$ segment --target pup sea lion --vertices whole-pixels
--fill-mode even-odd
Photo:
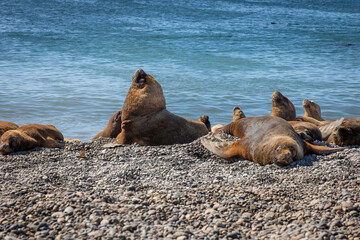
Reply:
[[[360,118],[345,118],[339,126],[335,128],[335,129],[331,134],[328,139],[327,142],[331,142],[339,146],[354,145],[360,145]]]
[[[324,121],[324,120],[321,116],[321,111],[320,107],[316,102],[306,99],[304,99],[302,105],[305,111],[304,116],[305,117],[311,117],[315,119],[320,121]]]
[[[279,91],[275,91],[272,96],[272,108],[270,116],[275,116],[280,117],[288,121],[295,121],[296,119],[296,112],[295,108],[293,104],[286,96],[282,95]]]
[[[142,69],[138,69],[133,76],[132,83],[122,109],[122,116],[121,132],[117,137],[117,144],[128,144],[137,143],[141,145],[166,145],[180,143],[188,143],[208,133],[208,128],[202,121],[198,121],[186,119],[173,114],[166,110],[166,104],[161,85],[150,75],[145,73]]]
[[[263,117],[247,117],[231,123],[217,130],[216,134],[221,131],[239,138],[241,139],[236,142],[230,142],[216,143],[202,138],[202,143],[207,149],[224,158],[229,158],[237,156],[241,158],[249,160],[262,165],[270,164],[274,163],[281,166],[285,166],[290,164],[294,161],[303,158],[304,155],[310,153],[321,154],[332,153],[343,149],[341,148],[332,148],[313,145],[302,140],[287,121],[278,117],[267,116]]]
[[[121,131],[121,110],[119,111],[117,111],[109,120],[104,130],[97,134],[92,140],[94,140],[101,137],[114,138],[118,137],[117,136]]]
[[[10,130],[4,133],[0,139],[0,154],[6,154],[18,151],[29,150],[38,147],[57,148],[61,148],[63,145],[56,140],[64,140],[64,138],[60,131],[52,125],[30,124],[19,127],[15,130]]]
[[[294,129],[297,134],[304,140],[308,142],[312,142],[316,140],[322,141],[322,135],[320,130],[317,126],[313,124],[308,122],[296,121],[289,121],[289,123]]]
[[[0,121],[0,138],[6,131],[10,130],[14,130],[18,128],[19,126],[14,123],[10,122]]]

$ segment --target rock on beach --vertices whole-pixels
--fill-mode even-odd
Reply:
[[[0,239],[218,239],[241,239],[245,238],[264,239],[360,239],[360,149],[355,146],[336,153],[324,156],[309,155],[287,167],[282,168],[275,165],[261,166],[248,161],[237,159],[229,161],[221,158],[207,151],[198,140],[188,144],[165,146],[147,147],[136,145],[113,146],[109,148],[103,148],[104,144],[112,143],[111,139],[100,138],[92,142],[66,143],[65,149],[43,149],[0,156]]]

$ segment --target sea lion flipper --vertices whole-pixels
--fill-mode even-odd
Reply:
[[[231,158],[237,156],[243,158],[240,153],[239,148],[240,150],[239,145],[241,145],[241,140],[240,140],[236,142],[215,142],[208,140],[210,139],[203,138],[202,137],[201,142],[205,148],[206,148],[210,151],[223,158]]]
[[[341,147],[337,148],[332,148],[324,146],[314,145],[304,141],[305,145],[305,153],[308,154],[319,154],[317,155],[324,154],[328,154],[337,152],[342,150],[345,149]]]
[[[319,128],[321,132],[322,138],[323,141],[327,140],[329,136],[333,133],[335,129],[341,125],[344,120],[344,118],[340,118],[340,119],[333,121],[327,124],[320,127]]]
[[[64,145],[58,142],[59,141],[52,139],[54,138],[47,137],[44,143],[44,147],[51,148],[62,148],[63,146]]]

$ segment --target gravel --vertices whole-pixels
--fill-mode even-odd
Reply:
[[[356,146],[325,156],[309,155],[287,167],[279,167],[275,165],[262,166],[241,159],[225,160],[207,151],[198,140],[188,144],[165,146],[147,147],[136,145],[126,145],[110,148],[102,147],[115,140],[102,138],[92,142],[66,143],[64,149],[39,149],[0,157],[0,239],[194,239],[355,239],[360,240],[360,149]]]

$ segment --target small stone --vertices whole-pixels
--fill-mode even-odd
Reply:
[[[51,214],[51,217],[53,217],[57,218],[65,216],[65,213],[63,212],[55,212]]]
[[[108,225],[110,221],[108,219],[104,218],[100,223],[100,225]]]
[[[345,211],[352,210],[353,208],[353,203],[349,201],[343,201],[341,204],[342,210]]]
[[[66,208],[65,207],[64,213],[69,215],[73,213],[74,209],[70,206]]]
[[[268,212],[265,216],[266,219],[270,220],[274,218],[275,214],[274,212]]]

